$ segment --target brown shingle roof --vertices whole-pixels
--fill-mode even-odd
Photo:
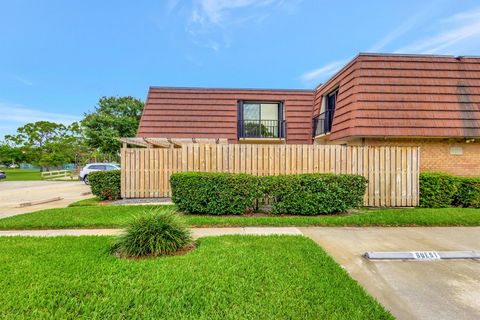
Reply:
[[[313,90],[241,89],[189,88],[151,87],[138,131],[137,137],[188,138],[227,138],[231,142],[237,142],[237,100],[261,100],[284,101],[288,143],[311,143],[311,116],[319,113],[323,95],[339,87],[335,113],[330,140],[358,137],[480,137],[480,57],[469,57],[406,55],[360,54],[326,82]]]
[[[317,88],[314,109],[314,115],[319,113],[322,95],[338,87],[339,89],[335,114],[330,139],[334,140],[355,137],[388,136],[417,137],[480,137],[480,58],[472,57],[360,54],[327,82]]]
[[[283,101],[284,105],[287,136],[287,143],[308,144],[312,142],[311,131],[311,119],[314,91],[310,90],[275,89],[240,89],[151,87],[149,91],[144,111],[140,122],[137,137],[188,138],[227,138],[231,144],[237,142],[237,104],[239,100],[250,100]]]

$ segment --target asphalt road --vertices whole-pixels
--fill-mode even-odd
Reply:
[[[84,199],[91,198],[93,195],[82,195],[83,193],[90,192],[90,188],[80,181],[0,181],[0,218],[6,217],[49,208],[57,208],[64,207],[73,202]],[[59,197],[63,198],[62,200],[26,207],[19,207],[20,203],[45,200],[54,198]]]

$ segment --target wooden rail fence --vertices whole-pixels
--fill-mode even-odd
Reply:
[[[54,171],[47,171],[41,172],[41,178],[45,180],[59,180],[63,179],[64,180],[68,179],[73,180],[73,176],[74,174],[72,170],[56,170]]]
[[[121,152],[121,193],[124,198],[170,197],[169,177],[172,173],[190,171],[247,173],[260,176],[267,175],[310,173],[336,173],[359,174],[364,176],[369,180],[364,202],[365,206],[407,207],[418,205],[420,151],[418,147],[377,147],[314,145],[260,145],[234,144],[216,145],[189,144],[177,149],[171,148],[123,148]]]

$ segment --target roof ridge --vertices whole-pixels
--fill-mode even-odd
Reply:
[[[286,88],[236,88],[230,87],[232,88],[222,87],[224,88],[218,87],[198,87],[178,86],[150,86],[149,89],[164,89],[169,90],[167,89],[178,90],[211,90],[230,91],[234,90],[253,91],[283,91],[304,92],[308,92],[312,93],[316,91],[313,89],[296,89],[290,88],[292,89]]]
[[[480,56],[470,55],[472,56],[466,55],[460,55],[456,56],[456,55],[431,54],[399,53],[383,53],[365,52],[361,52],[356,56],[375,56],[396,57],[415,57],[436,58],[451,58],[455,59],[464,58],[480,58]]]

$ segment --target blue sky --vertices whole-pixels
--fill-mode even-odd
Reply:
[[[228,0],[80,1],[0,0],[0,138],[25,123],[42,119],[66,123],[81,119],[84,112],[93,109],[100,96],[131,95],[145,100],[149,85],[168,86],[256,87],[263,88],[312,88],[330,76],[359,52],[421,53],[463,55],[480,55],[480,2],[464,0],[345,1],[297,0]]]

